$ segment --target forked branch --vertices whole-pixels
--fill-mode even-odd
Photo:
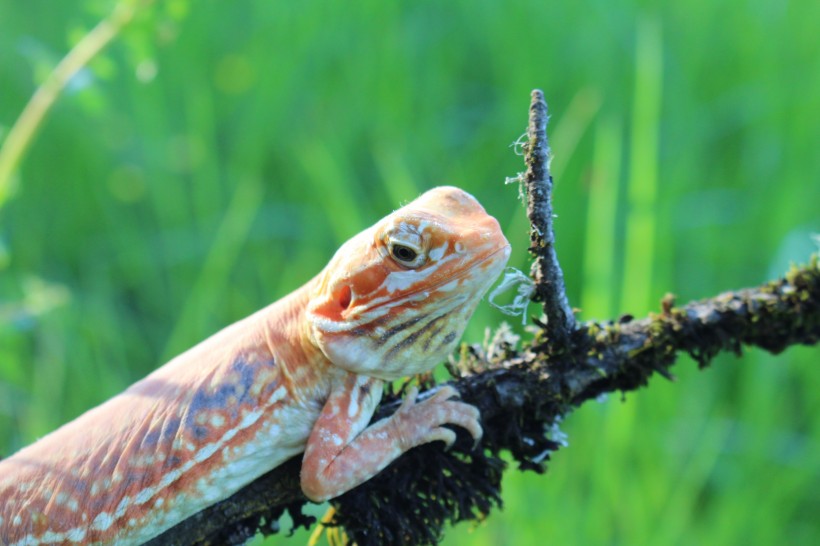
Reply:
[[[690,355],[702,368],[724,350],[740,354],[744,346],[760,347],[775,354],[795,344],[814,345],[820,340],[820,263],[815,255],[806,266],[791,269],[784,277],[754,288],[729,292],[677,308],[671,296],[663,299],[656,313],[640,320],[576,323],[565,294],[561,272],[555,253],[550,200],[549,151],[546,136],[547,109],[540,90],[532,95],[526,177],[537,300],[543,301],[548,320],[532,338],[522,344],[504,327],[499,328],[489,347],[465,346],[456,367],[460,375],[453,383],[464,400],[480,408],[485,435],[479,448],[474,449],[469,438],[461,437],[447,453],[434,443],[414,448],[370,481],[332,501],[336,510],[332,523],[343,527],[358,546],[388,544],[427,544],[437,541],[445,524],[484,517],[500,502],[500,479],[506,465],[498,455],[506,449],[522,468],[542,472],[551,452],[559,448],[562,440],[553,426],[577,406],[606,392],[634,390],[646,384],[654,373],[669,377],[669,369],[682,353]],[[276,530],[279,517],[288,509],[297,525],[310,525],[314,519],[300,514],[306,501],[299,488],[300,461],[298,456],[223,501],[186,520],[155,539],[149,544],[239,544],[258,531],[268,534]],[[396,395],[391,395],[374,418],[380,419],[396,408]]]

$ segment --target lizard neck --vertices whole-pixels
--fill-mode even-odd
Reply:
[[[327,358],[311,339],[306,313],[306,309],[319,278],[318,275],[295,291],[264,309],[260,312],[266,347],[277,364],[284,385],[295,399],[303,398],[306,394],[305,390],[313,390],[327,382],[333,375],[330,371],[334,368],[331,361]]]

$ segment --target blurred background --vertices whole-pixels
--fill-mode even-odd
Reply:
[[[525,131],[530,89],[543,88],[550,107],[558,249],[571,300],[585,319],[647,314],[668,291],[681,303],[773,279],[818,249],[811,235],[820,231],[820,2],[694,0],[666,5],[619,0],[395,2],[166,0],[144,8],[104,53],[74,77],[48,117],[0,205],[0,454],[7,455],[114,394],[206,336],[293,290],[321,269],[340,243],[431,186],[453,183],[471,192],[499,219],[515,250],[510,264],[526,271],[527,224],[515,185],[503,183],[524,169],[511,144]],[[677,383],[655,378],[647,389],[582,407],[563,424],[570,445],[557,453],[546,476],[507,472],[503,508],[478,525],[449,528],[443,544],[771,545],[820,544],[820,349],[799,347],[774,357],[752,349],[741,357],[722,355],[703,373],[686,357],[675,368]],[[31,95],[63,55],[115,6],[104,0],[0,0],[0,140],[7,133]],[[482,304],[464,340],[480,343],[486,327],[516,320]],[[267,543],[304,544],[306,533],[275,537]]]

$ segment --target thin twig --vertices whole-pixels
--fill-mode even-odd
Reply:
[[[576,321],[567,297],[562,273],[555,250],[555,237],[552,224],[553,215],[551,202],[552,180],[549,168],[550,150],[546,130],[548,119],[548,109],[541,90],[534,90],[531,95],[531,100],[525,161],[527,166],[525,177],[527,196],[527,214],[531,225],[530,234],[530,251],[534,258],[531,272],[535,285],[533,300],[543,302],[544,311],[547,317],[546,334],[548,339],[557,346],[566,345],[569,335],[576,329]]]

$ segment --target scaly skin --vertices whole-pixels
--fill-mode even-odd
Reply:
[[[304,450],[301,478],[303,492],[314,501],[332,498],[366,481],[411,447],[437,440],[452,443],[455,433],[441,425],[453,424],[466,428],[477,440],[481,435],[477,409],[454,399],[456,392],[448,387],[420,403],[412,391],[396,414],[367,427],[387,381],[429,370],[453,350],[478,302],[505,265],[510,248],[497,223],[471,196],[456,188],[435,188],[345,243],[319,275],[288,296],[225,329],[176,358],[125,391],[0,463],[0,545],[9,546],[52,544],[141,544],[234,491]]]

